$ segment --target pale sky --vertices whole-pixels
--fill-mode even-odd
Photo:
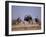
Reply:
[[[41,7],[37,7],[27,6],[14,6],[13,4],[12,9],[12,20],[14,20],[18,18],[19,17],[23,20],[26,14],[27,15],[31,15],[33,19],[37,17],[38,15],[38,17],[41,21]]]

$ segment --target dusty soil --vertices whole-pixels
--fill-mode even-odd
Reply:
[[[29,24],[28,22],[24,21],[25,23],[22,22],[16,25],[12,25],[12,31],[19,31],[30,30],[37,30],[41,29],[41,25],[40,25],[35,22],[34,21],[32,25],[32,23]]]

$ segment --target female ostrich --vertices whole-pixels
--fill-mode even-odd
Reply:
[[[41,25],[41,23],[39,19],[38,20],[38,15],[36,19],[35,17],[35,22],[40,25]]]

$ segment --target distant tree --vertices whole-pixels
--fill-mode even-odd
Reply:
[[[29,16],[25,16],[24,20],[29,22],[29,24],[31,20],[32,22],[32,18],[31,15],[27,15]]]

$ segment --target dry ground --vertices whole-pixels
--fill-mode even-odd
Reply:
[[[28,24],[30,23],[24,21],[25,23],[22,22],[16,25],[12,25],[12,31],[18,31],[29,30],[37,30],[41,29],[41,25],[37,24],[35,23],[37,22],[33,22],[33,25],[32,23]]]

